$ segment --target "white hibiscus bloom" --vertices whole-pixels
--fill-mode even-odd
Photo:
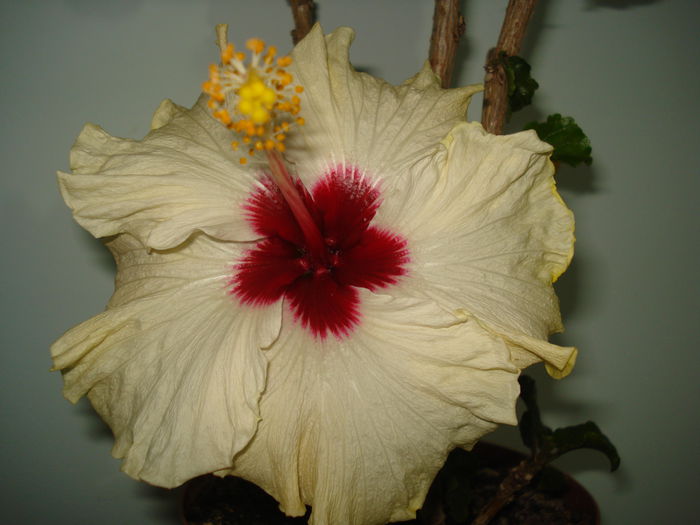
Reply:
[[[203,98],[189,111],[166,100],[155,113],[152,131],[141,141],[114,138],[95,125],[86,125],[71,153],[72,174],[59,173],[60,188],[77,221],[96,237],[104,237],[117,262],[116,289],[106,311],[69,331],[51,347],[56,369],[64,371],[65,397],[74,402],[85,394],[115,433],[114,451],[129,476],[171,488],[203,473],[234,474],[255,482],[276,498],[288,515],[302,515],[312,505],[311,523],[369,525],[414,518],[436,473],[453,447],[469,447],[500,423],[514,424],[519,370],[542,359],[554,375],[568,373],[576,350],[551,345],[545,339],[562,326],[552,283],[567,266],[572,255],[573,219],[554,189],[551,148],[530,131],[509,136],[488,135],[479,124],[463,122],[468,100],[478,87],[442,90],[428,67],[399,87],[353,70],[347,59],[353,32],[345,27],[325,37],[318,26],[295,48],[289,73],[306,89],[299,95],[304,126],[293,125],[272,147],[284,150],[288,167],[297,177],[289,194],[275,184],[263,157],[231,149],[234,134],[214,118]]]

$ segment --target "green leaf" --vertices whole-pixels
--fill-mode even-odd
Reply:
[[[544,440],[551,434],[551,429],[545,426],[541,421],[540,413],[537,401],[535,381],[527,375],[522,375],[519,379],[521,392],[520,397],[526,407],[519,421],[519,429],[523,442],[534,454],[538,452],[542,449]]]
[[[531,104],[534,93],[539,86],[537,82],[530,76],[531,67],[525,60],[518,56],[508,56],[503,54],[503,62],[508,82],[508,86],[509,108],[511,112],[517,111]]]
[[[595,423],[590,421],[579,425],[556,429],[551,436],[553,447],[552,453],[555,458],[569,451],[586,448],[597,450],[605,454],[610,462],[611,471],[615,471],[620,466],[620,458],[615,447],[607,437],[603,434]]]
[[[542,140],[553,146],[554,150],[551,161],[559,162],[575,166],[582,162],[589,166],[592,161],[591,153],[592,149],[588,138],[572,117],[564,117],[559,114],[549,115],[546,121],[541,123],[533,122],[526,125],[524,129],[534,129]]]
[[[519,379],[521,392],[520,397],[526,408],[519,421],[519,428],[524,444],[531,449],[532,457],[536,456],[544,459],[546,463],[570,451],[585,448],[597,450],[605,454],[609,459],[612,472],[619,467],[620,459],[615,447],[607,437],[602,433],[597,425],[591,421],[581,424],[557,429],[553,431],[547,426],[542,423],[538,405],[535,381],[527,375],[522,375]]]

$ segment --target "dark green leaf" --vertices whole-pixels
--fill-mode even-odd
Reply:
[[[448,515],[454,522],[459,523],[466,522],[469,515],[469,507],[472,493],[471,480],[476,469],[476,460],[472,453],[464,451],[455,451],[449,457],[448,461],[443,469],[444,473],[444,497],[445,509]]]
[[[620,458],[615,447],[607,437],[603,434],[595,423],[589,421],[585,423],[578,425],[557,429],[552,433],[552,440],[554,447],[552,451],[555,458],[569,451],[579,449],[585,448],[597,450],[605,454],[609,459],[612,471],[616,470],[619,466],[620,462]]]
[[[543,445],[543,441],[551,434],[551,429],[545,426],[541,421],[539,409],[537,402],[535,381],[528,376],[522,375],[519,380],[521,390],[520,397],[526,406],[526,410],[522,415],[519,422],[519,430],[524,444],[532,450],[533,454],[539,452]]]
[[[508,82],[508,86],[509,108],[511,112],[517,111],[531,104],[534,93],[539,86],[537,82],[530,76],[531,67],[525,60],[518,56],[508,56],[504,55],[504,66]]]
[[[582,162],[589,166],[592,162],[590,141],[572,117],[564,117],[558,113],[549,116],[545,122],[541,123],[533,122],[526,125],[524,129],[534,129],[542,140],[553,146],[554,150],[551,161],[560,162],[574,166]]]

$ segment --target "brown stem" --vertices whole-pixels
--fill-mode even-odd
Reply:
[[[500,54],[504,53],[510,57],[518,54],[529,21],[535,6],[536,0],[509,0],[497,46],[489,51],[485,68],[486,69],[484,99],[482,111],[482,124],[487,131],[494,134],[501,134],[503,129],[508,109],[508,85],[505,71]]]
[[[295,29],[291,33],[293,41],[295,45],[306,36],[311,29],[315,21],[315,6],[313,0],[290,0],[291,7],[295,25]]]
[[[429,56],[431,67],[441,80],[441,86],[446,89],[450,86],[457,49],[461,38],[465,30],[465,24],[463,16],[459,13],[459,0],[435,0],[435,6]]]
[[[511,470],[499,486],[495,495],[482,509],[471,525],[487,525],[498,513],[503,507],[512,501],[517,493],[529,484],[532,480],[542,469],[546,463],[546,459],[537,455],[534,457],[526,458]]]

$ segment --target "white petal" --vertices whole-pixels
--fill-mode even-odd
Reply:
[[[454,124],[463,119],[471,95],[480,90],[480,85],[443,91],[427,63],[420,73],[400,86],[393,86],[380,79],[355,71],[349,63],[348,51],[355,34],[348,28],[339,28],[324,39],[318,24],[295,49],[292,70],[296,79],[304,88],[302,96],[302,112],[307,124],[290,134],[288,156],[297,165],[300,177],[316,177],[325,169],[338,163],[357,165],[377,178],[389,177],[399,174],[403,167],[432,152]]]
[[[518,348],[523,348],[561,370],[569,362],[575,349],[557,347],[544,341],[549,334],[562,329],[558,304],[552,283],[567,267],[573,252],[573,217],[556,192],[552,175],[553,167],[548,158],[552,148],[538,140],[533,131],[507,136],[496,136],[485,133],[478,123],[457,125],[445,141],[446,151],[435,155],[431,165],[425,161],[415,168],[421,172],[420,179],[407,188],[423,196],[422,204],[415,196],[405,196],[397,189],[397,198],[385,201],[377,220],[401,225],[401,232],[409,239],[412,261],[406,285],[410,290],[396,292],[413,294],[417,288],[423,296],[431,298],[456,315],[473,315],[495,332],[507,338]],[[516,356],[519,361],[528,361],[527,356]]]
[[[64,370],[64,395],[73,402],[86,393],[96,410],[111,427],[115,435],[114,457],[124,458],[123,470],[131,476],[159,486],[174,487],[197,475],[229,467],[234,455],[247,445],[256,429],[259,416],[258,401],[265,387],[266,361],[260,348],[270,344],[279,333],[280,309],[274,306],[264,309],[240,308],[226,292],[227,274],[238,248],[231,244],[217,243],[201,236],[177,250],[164,253],[146,251],[134,238],[123,235],[109,242],[118,262],[117,290],[107,310],[67,332],[52,348],[55,368]]]
[[[113,137],[94,124],[86,125],[71,151],[72,174],[58,172],[59,183],[64,198],[79,223],[98,238],[128,232],[141,240],[146,246],[157,249],[167,249],[182,243],[194,232],[201,231],[221,240],[250,240],[256,238],[244,219],[241,207],[255,182],[254,172],[242,170],[235,154],[230,148],[231,134],[209,115],[204,99],[200,100],[190,111],[165,100],[153,118],[154,129],[141,141]]]
[[[304,514],[304,504],[312,505],[311,523],[315,525],[377,525],[392,521],[411,519],[422,503],[430,483],[451,449],[457,446],[469,447],[498,423],[515,424],[514,404],[518,394],[517,369],[510,363],[507,345],[481,328],[474,320],[460,322],[429,301],[399,300],[362,291],[362,323],[349,339],[317,341],[304,330],[288,326],[289,319],[285,317],[283,335],[269,350],[270,362],[268,387],[261,402],[261,422],[256,436],[235,461],[233,472],[259,484],[279,500],[284,511],[292,515]]]

